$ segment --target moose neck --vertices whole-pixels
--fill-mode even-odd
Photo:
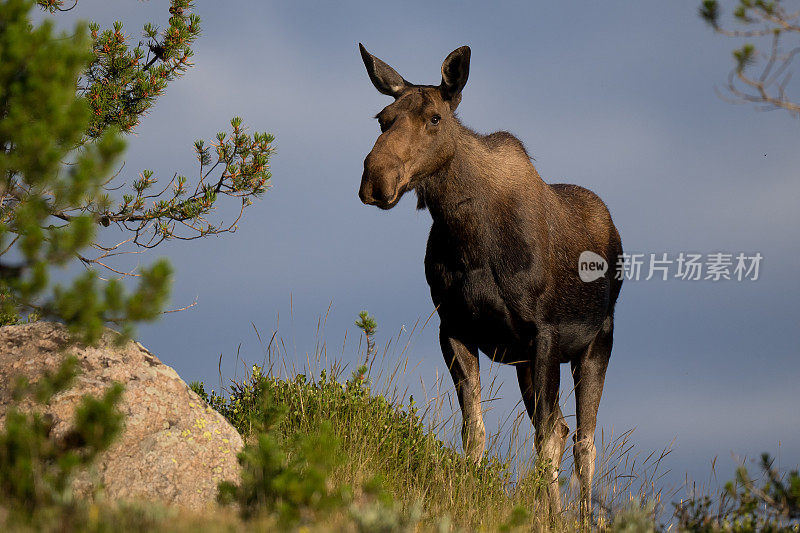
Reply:
[[[435,174],[429,177],[419,189],[418,193],[436,223],[446,223],[459,222],[472,213],[484,217],[500,206],[507,204],[506,200],[522,194],[531,199],[538,199],[543,202],[549,201],[548,188],[539,175],[520,141],[507,132],[497,132],[487,135],[480,135],[458,123],[455,135],[455,149],[453,157]]]

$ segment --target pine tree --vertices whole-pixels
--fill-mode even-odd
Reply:
[[[703,0],[698,10],[701,18],[707,22],[716,33],[737,39],[751,40],[733,51],[734,67],[730,73],[727,82],[728,97],[737,103],[752,103],[764,109],[783,109],[796,116],[800,116],[800,102],[787,93],[792,76],[791,67],[800,50],[797,43],[800,39],[800,10],[797,2],[777,0],[739,0],[731,2],[734,27],[722,23],[722,10],[717,0]]]
[[[118,323],[126,333],[134,323],[159,317],[168,298],[171,270],[165,259],[130,273],[114,267],[113,257],[152,248],[172,238],[190,240],[234,230],[245,209],[269,187],[273,137],[266,133],[248,134],[237,116],[231,122],[231,133],[219,132],[213,142],[195,141],[194,150],[199,169],[194,184],[178,173],[163,181],[153,170],[145,169],[125,188],[119,162],[124,149],[124,137],[133,131],[170,83],[191,67],[192,45],[200,31],[200,19],[193,11],[193,0],[170,0],[168,25],[161,31],[153,24],[144,25],[142,42],[132,47],[120,21],[108,29],[80,24],[69,34],[55,35],[51,19],[33,27],[29,16],[36,5],[52,13],[68,9],[61,0],[0,0],[0,326],[33,316],[58,318],[89,342],[98,338],[107,322]],[[240,205],[239,217],[231,223],[217,226],[210,219],[218,201],[226,197]],[[89,268],[66,285],[52,283],[50,269],[76,263]],[[111,225],[125,233],[117,244],[104,244],[99,234]],[[130,276],[139,282],[129,291],[122,281]],[[111,275],[112,280],[104,281],[97,270]]]

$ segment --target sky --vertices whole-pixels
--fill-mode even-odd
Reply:
[[[226,128],[230,118],[239,114],[250,129],[276,135],[272,189],[248,211],[236,234],[164,245],[138,259],[144,264],[166,255],[177,271],[171,306],[198,305],[138,329],[139,340],[188,381],[199,380],[219,389],[219,360],[225,380],[264,356],[255,328],[266,343],[277,328],[288,366],[302,367],[324,342],[328,356],[356,366],[359,332],[352,323],[363,308],[377,318],[379,346],[419,323],[404,352],[395,339],[386,356],[389,364],[408,357],[404,386],[419,399],[446,370],[438,345],[438,319],[434,317],[419,331],[433,310],[422,267],[430,214],[416,210],[412,194],[388,213],[360,203],[357,195],[364,158],[380,132],[373,115],[392,101],[371,86],[358,52],[358,41],[413,83],[439,83],[441,62],[455,47],[472,47],[470,74],[458,113],[464,124],[482,133],[507,129],[523,141],[544,181],[576,183],[597,192],[609,207],[626,251],[641,253],[761,253],[758,281],[626,280],[616,310],[615,343],[600,409],[597,437],[630,431],[640,457],[671,445],[664,482],[677,486],[685,479],[708,482],[714,457],[720,481],[731,478],[737,462],[769,451],[785,469],[800,465],[799,341],[800,287],[797,279],[800,182],[800,120],[782,111],[766,112],[724,101],[714,89],[724,89],[735,42],[716,35],[697,17],[697,2],[481,2],[327,3],[197,0],[203,31],[195,46],[194,68],[171,86],[129,140],[122,180],[128,183],[145,167],[167,177],[176,172],[197,175],[192,143]],[[81,0],[75,10],[59,16],[59,24],[68,28],[79,17],[107,25],[119,18],[137,39],[143,22],[167,23],[166,1]],[[490,434],[520,409],[515,372],[481,359],[484,387],[494,375],[500,385],[486,419]],[[561,366],[566,415],[574,413],[567,366]],[[232,210],[221,208],[220,217],[230,219]]]

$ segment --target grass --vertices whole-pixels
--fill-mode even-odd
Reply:
[[[248,376],[231,382],[224,394],[206,391],[202,383],[193,384],[194,389],[222,414],[252,443],[257,437],[263,410],[279,409],[283,414],[270,422],[270,432],[291,455],[294,440],[316,436],[320,427],[327,427],[342,458],[326,474],[330,487],[347,487],[351,492],[350,514],[374,500],[376,480],[380,486],[379,492],[398,516],[414,517],[418,528],[437,531],[445,524],[456,530],[487,531],[554,529],[568,531],[577,530],[577,496],[564,478],[565,510],[554,524],[545,518],[544,478],[534,461],[529,419],[521,412],[513,413],[488,440],[487,454],[479,465],[470,461],[460,452],[459,417],[446,414],[446,406],[452,405],[449,383],[441,379],[432,384],[430,397],[420,404],[402,388],[402,380],[409,367],[407,351],[417,326],[391,340],[380,353],[374,343],[376,324],[363,312],[357,324],[365,334],[357,352],[362,363],[348,377],[341,360],[328,361],[324,343],[319,345],[302,370],[285,367],[285,345],[275,334],[266,346],[262,365],[253,365]],[[647,514],[652,517],[662,497],[656,485],[660,463],[668,449],[638,460],[628,432],[599,446],[596,485],[600,524],[610,525],[617,507],[629,509],[631,500],[649,502]],[[491,384],[487,396],[493,397]]]
[[[513,478],[510,465],[491,456],[480,465],[475,464],[428,432],[418,410],[413,404],[405,406],[391,403],[384,396],[372,394],[364,374],[366,367],[360,368],[343,384],[323,372],[319,380],[311,381],[300,375],[288,381],[262,374],[261,367],[255,366],[249,379],[233,384],[230,400],[214,395],[207,396],[210,403],[233,422],[250,441],[255,437],[251,420],[261,418],[265,403],[262,399],[265,392],[285,414],[271,429],[283,446],[292,449],[290,441],[315,435],[326,424],[339,445],[330,447],[341,452],[342,460],[331,469],[328,479],[331,485],[352,487],[355,502],[376,478],[382,479],[382,489],[406,514],[420,508],[422,522],[431,525],[445,518],[460,526],[475,529],[504,523],[517,505],[537,500],[542,485],[540,476],[531,475],[515,486],[512,498],[507,490]]]
[[[563,512],[553,521],[547,518],[543,476],[533,459],[530,422],[522,409],[512,413],[487,440],[487,453],[479,465],[469,460],[460,452],[460,419],[453,409],[449,376],[434,381],[422,403],[413,398],[401,384],[409,369],[408,350],[415,328],[392,339],[379,351],[375,341],[376,323],[364,313],[357,323],[364,333],[355,355],[360,364],[350,373],[342,359],[328,359],[325,344],[321,342],[303,369],[288,368],[285,346],[276,332],[264,348],[262,364],[249,365],[246,376],[230,380],[224,392],[207,391],[201,382],[190,386],[242,434],[247,445],[239,457],[243,472],[240,481],[220,486],[220,508],[200,513],[135,502],[78,502],[44,505],[26,519],[10,514],[7,506],[0,502],[0,521],[10,531],[56,530],[61,531],[266,531],[277,530],[386,532],[403,531],[579,531],[577,496],[566,475],[562,480]],[[662,459],[669,453],[669,448],[643,456],[636,452],[629,432],[607,439],[602,432],[598,439],[594,528],[605,531],[658,531],[655,519],[664,508],[659,485]],[[689,531],[753,531],[733,525],[795,524],[795,529],[772,529],[776,531],[797,531],[796,524],[774,513],[765,522],[762,503],[782,499],[791,513],[797,511],[800,483],[795,474],[784,488],[777,473],[770,473],[771,487],[756,488],[743,471],[737,485],[729,487],[726,513],[716,512],[708,499],[689,500],[676,515],[676,526]],[[489,402],[495,393],[493,380],[487,389]]]

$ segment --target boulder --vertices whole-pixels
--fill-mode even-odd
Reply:
[[[144,499],[196,509],[215,503],[218,481],[239,479],[239,467],[236,457],[243,445],[240,435],[221,415],[212,409],[182,381],[175,371],[163,363],[139,343],[129,341],[119,347],[115,344],[118,334],[108,329],[99,344],[93,347],[77,344],[68,347],[69,335],[65,327],[57,323],[38,322],[0,328],[0,427],[3,427],[16,376],[22,375],[34,383],[45,369],[57,369],[66,352],[77,357],[81,371],[71,388],[54,396],[44,411],[53,417],[55,435],[61,435],[70,429],[75,405],[86,394],[99,396],[116,380],[126,387],[120,407],[125,416],[125,429],[114,444],[98,458],[93,473],[85,473],[75,481],[76,492],[87,495],[99,486],[106,498],[123,500]],[[26,399],[20,407],[28,409],[32,406]]]

